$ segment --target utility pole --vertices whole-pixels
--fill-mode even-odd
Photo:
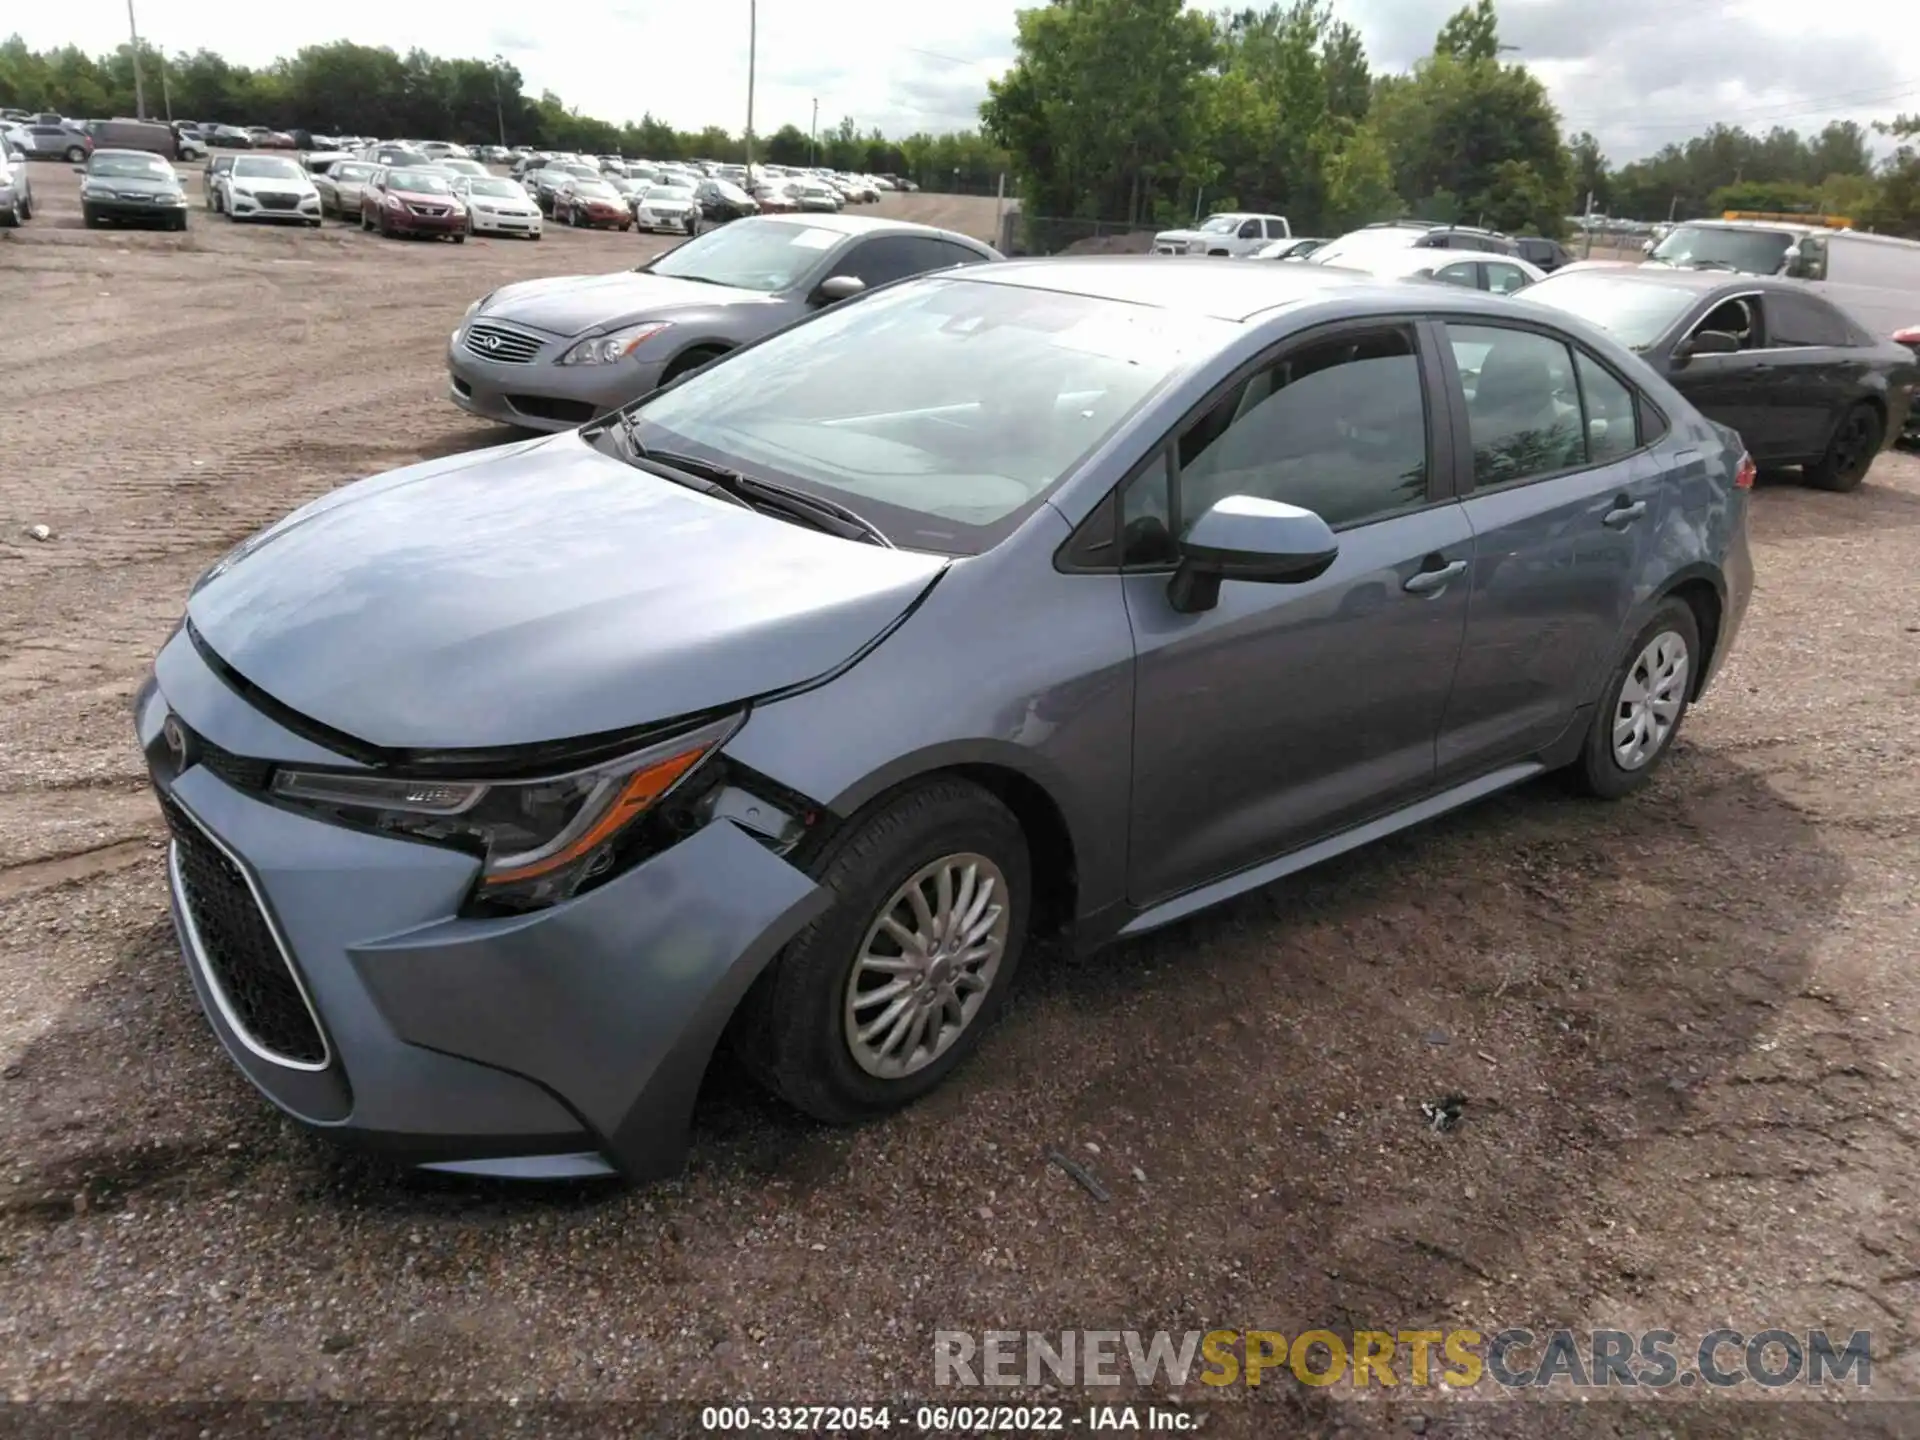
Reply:
[[[749,0],[750,25],[749,36],[749,71],[747,97],[747,113],[745,137],[745,158],[747,187],[750,191],[753,181],[753,109],[755,82],[755,68],[757,45],[757,0]]]
[[[141,44],[137,29],[133,0],[128,0],[128,11],[131,39],[131,53],[136,91],[136,118],[143,120],[146,118],[144,94],[144,87],[140,52]]]
[[[500,145],[503,149],[507,147],[507,143],[500,85],[500,73],[506,64],[503,57],[497,54],[493,57],[491,70],[496,103],[496,115]]]
[[[170,95],[170,89],[166,62],[164,53],[157,52],[163,91],[163,106],[167,122],[171,126],[173,119],[171,112]]]
[[[816,96],[812,101],[812,119],[810,123],[809,142],[809,168],[817,167],[817,136],[818,100]]]

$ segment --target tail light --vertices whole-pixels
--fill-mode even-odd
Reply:
[[[1743,452],[1736,466],[1734,482],[1736,488],[1747,490],[1752,489],[1757,478],[1757,467],[1750,454]]]
[[[1897,342],[1902,343],[1920,350],[1920,324],[1896,331],[1892,337]]]

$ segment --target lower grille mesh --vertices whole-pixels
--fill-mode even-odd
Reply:
[[[328,1059],[328,1050],[266,919],[241,872],[172,799],[163,796],[162,807],[173,837],[182,903],[191,920],[200,959],[224,997],[245,1037],[271,1056],[298,1064],[319,1065]]]

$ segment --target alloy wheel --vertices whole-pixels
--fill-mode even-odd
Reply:
[[[1009,941],[1010,909],[1006,877],[992,860],[975,852],[948,855],[921,867],[891,895],[868,930],[847,983],[843,1012],[844,1035],[851,1054],[862,1070],[880,1079],[902,1079],[928,1067],[945,1054],[976,1019],[994,983]]]
[[[1635,771],[1645,767],[1662,751],[1677,724],[1686,699],[1690,662],[1686,640],[1675,631],[1665,630],[1654,636],[1629,668],[1619,691],[1612,734],[1613,758],[1622,770]]]

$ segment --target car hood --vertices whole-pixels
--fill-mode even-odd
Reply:
[[[88,175],[85,183],[116,192],[127,193],[137,193],[156,196],[175,195],[184,193],[178,180],[151,176],[127,177],[113,177],[101,175]]]
[[[694,202],[689,199],[667,198],[642,198],[638,202],[646,208],[657,211],[687,210],[693,208]]]
[[[488,318],[515,321],[553,334],[570,335],[644,311],[648,316],[685,306],[710,307],[770,303],[771,297],[760,292],[623,270],[609,274],[553,277],[516,283],[495,291],[478,313]]]
[[[407,203],[450,206],[461,203],[456,195],[425,191],[417,192],[399,189],[389,189],[386,193],[396,197]]]
[[[1156,233],[1154,237],[1156,241],[1190,241],[1196,239],[1203,238],[1201,232],[1188,229],[1175,229]]]
[[[529,745],[628,729],[719,707],[812,681],[853,659],[911,608],[947,565],[945,558],[842,540],[721,501],[634,468],[569,433],[399,470],[334,491],[246,542],[197,583],[187,613],[202,640],[241,677],[296,713],[375,747],[434,750]]]
[[[310,191],[314,188],[310,180],[303,177],[257,176],[237,175],[227,172],[230,185],[243,191],[255,189]]]

